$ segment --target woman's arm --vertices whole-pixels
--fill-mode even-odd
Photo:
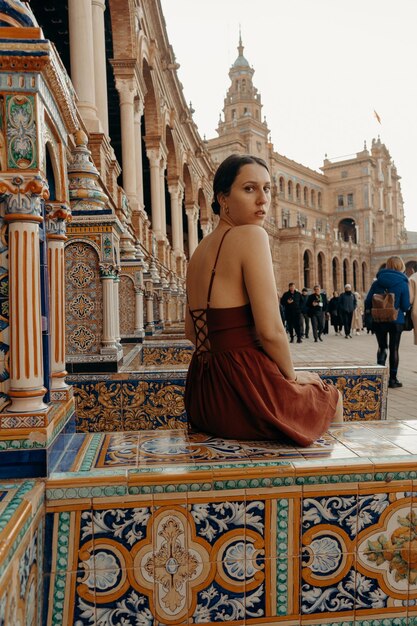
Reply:
[[[265,230],[257,226],[246,226],[241,228],[240,235],[242,239],[238,248],[241,254],[243,277],[245,285],[249,298],[257,332],[263,347],[268,355],[278,366],[284,377],[290,380],[295,380],[296,376],[293,365],[287,338],[280,314],[268,236]]]

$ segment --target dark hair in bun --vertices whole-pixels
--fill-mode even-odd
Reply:
[[[264,160],[256,156],[248,155],[232,154],[223,161],[219,166],[215,174],[213,182],[213,201],[211,205],[213,212],[218,215],[221,208],[217,198],[220,193],[228,195],[233,184],[242,167],[243,166],[249,164],[257,164],[262,166],[269,172],[268,166]]]

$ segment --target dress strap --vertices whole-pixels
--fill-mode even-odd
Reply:
[[[216,269],[217,264],[221,248],[224,240],[227,234],[230,232],[231,228],[227,229],[229,230],[226,230],[221,239],[218,249],[214,264],[212,271],[208,290],[207,301],[207,309],[210,308],[210,301],[213,283],[215,275]]]

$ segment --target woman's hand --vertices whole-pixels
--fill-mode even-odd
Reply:
[[[303,385],[311,384],[315,384],[323,387],[324,383],[318,374],[314,372],[306,371],[296,371],[296,383]]]

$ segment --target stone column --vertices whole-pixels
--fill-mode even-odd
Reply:
[[[105,42],[105,29],[104,22],[105,0],[92,0],[93,43],[94,53],[95,94],[95,101],[99,119],[103,128],[104,133],[108,135],[108,112],[107,89],[106,57]]]
[[[115,268],[115,272],[113,282],[113,290],[114,312],[114,332],[116,343],[117,348],[122,348],[121,344],[120,327],[120,305],[119,292],[120,278],[119,274],[120,272],[120,268]]]
[[[113,301],[114,289],[113,289],[115,273],[115,267],[109,264],[100,264],[100,277],[102,282],[103,294],[103,322],[102,343],[101,354],[113,354],[117,351],[114,318],[114,306]]]
[[[144,209],[143,180],[142,146],[141,125],[141,119],[143,114],[144,104],[140,98],[136,98],[134,105],[134,114],[135,136],[135,150],[136,172],[136,193],[139,206],[140,209]]]
[[[139,337],[144,337],[144,314],[143,305],[144,293],[142,288],[135,289],[135,326],[134,333]]]
[[[197,225],[199,212],[198,207],[194,206],[190,208],[186,208],[186,212],[188,221],[188,237],[189,255],[190,259],[196,248],[198,244],[198,234]]]
[[[162,292],[157,295],[157,296],[159,315],[159,324],[163,327],[164,327],[165,321],[164,300],[163,294]]]
[[[168,291],[164,293],[165,305],[165,321],[167,326],[169,326],[172,324],[171,307],[171,295],[169,291]]]
[[[153,300],[153,291],[146,291],[145,293],[146,305],[147,319],[145,328],[146,334],[153,334],[155,325],[154,323]]]
[[[151,201],[152,221],[152,229],[155,236],[160,238],[162,234],[162,223],[160,203],[160,162],[161,158],[159,149],[153,148],[147,150],[147,156],[149,160],[150,166]]]
[[[116,87],[119,93],[120,101],[121,137],[122,148],[123,184],[124,189],[133,210],[137,207],[136,184],[136,173],[135,124],[134,109],[135,87],[133,78],[122,78],[116,77]]]
[[[182,220],[182,199],[184,190],[181,184],[178,182],[169,185],[168,189],[170,194],[171,208],[171,217],[172,239],[172,247],[175,254],[178,255],[183,253],[183,243]]]
[[[160,197],[161,219],[161,233],[164,238],[166,238],[166,210],[165,187],[165,179],[166,159],[161,157],[160,166]]]
[[[92,6],[92,0],[68,0],[69,37],[70,41],[70,51],[71,79],[78,97],[77,106],[86,125],[88,131],[101,132],[95,101],[95,75],[93,29]]]
[[[46,221],[48,254],[50,319],[50,338],[51,392],[69,389],[64,379],[67,374],[65,368],[65,276],[64,247],[66,239],[66,220],[70,214],[66,205],[50,204],[45,206],[48,212]]]
[[[10,370],[10,384],[8,393],[11,402],[6,411],[21,413],[43,411],[48,407],[43,401],[46,390],[43,385],[43,367],[41,305],[39,224],[43,221],[41,214],[41,197],[48,195],[43,180],[36,178],[25,182],[21,176],[16,176],[10,183],[4,182],[0,184],[0,192],[4,194],[3,199],[6,205],[4,220],[8,224],[9,268]]]
[[[213,228],[213,224],[210,219],[204,223],[201,224],[202,231],[203,233],[203,237],[205,237],[212,232]]]

